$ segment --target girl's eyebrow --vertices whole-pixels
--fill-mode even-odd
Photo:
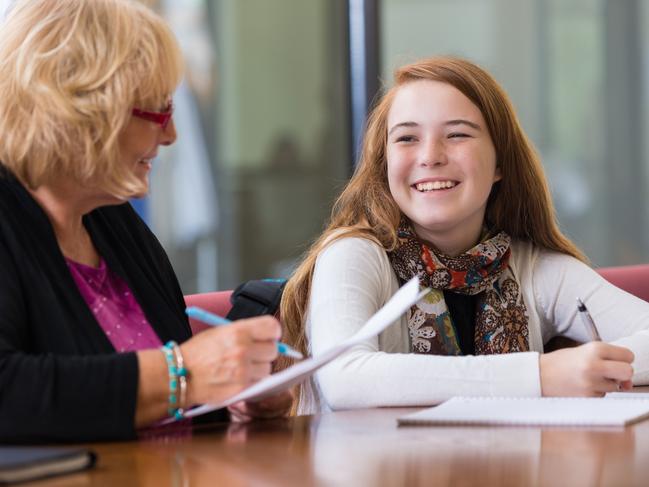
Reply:
[[[475,129],[479,131],[481,130],[481,127],[477,124],[468,120],[464,119],[453,119],[455,120],[450,120],[446,122],[445,121],[445,125],[451,125],[451,126],[464,124]]]
[[[454,119],[445,122],[444,125],[449,126],[466,125],[476,130],[481,131],[481,126],[471,121],[464,119]],[[418,123],[411,121],[407,121],[398,123],[391,127],[388,133],[389,136],[393,131],[399,128],[404,127],[418,127],[419,125]]]
[[[416,127],[420,125],[415,122],[409,121],[405,122],[403,122],[395,124],[389,131],[388,134],[389,135],[395,130],[398,128],[403,127]]]

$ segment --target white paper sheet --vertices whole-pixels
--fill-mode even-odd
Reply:
[[[193,417],[225,407],[244,400],[259,400],[278,393],[306,379],[318,369],[358,344],[380,333],[388,326],[395,321],[415,303],[428,293],[428,289],[420,292],[418,280],[416,277],[407,283],[376,313],[365,323],[361,329],[345,341],[315,357],[306,359],[282,371],[265,378],[236,395],[218,404],[209,404],[203,405],[186,412],[185,417]],[[174,421],[170,419],[164,423]]]

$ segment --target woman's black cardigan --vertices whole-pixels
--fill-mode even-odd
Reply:
[[[0,443],[55,441],[91,441],[132,439],[136,436],[134,425],[138,377],[138,363],[135,353],[117,353],[80,294],[57,243],[52,227],[46,214],[16,178],[0,166]],[[184,299],[175,274],[161,245],[130,205],[126,204],[98,208],[84,217],[84,223],[98,251],[110,268],[126,281],[155,331],[163,343],[169,340],[184,341],[192,335],[184,310]]]

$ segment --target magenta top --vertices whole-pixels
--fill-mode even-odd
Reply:
[[[66,258],[68,266],[82,296],[117,352],[127,352],[162,347],[162,342],[154,331],[125,281],[109,269],[102,257],[98,268],[85,265]],[[167,425],[155,425],[139,430],[138,434],[141,439],[152,440],[191,436],[191,418]]]
[[[162,344],[159,338],[154,331],[125,281],[109,269],[102,257],[98,268],[85,265],[66,258],[68,266],[82,296],[116,351],[121,352],[135,351],[144,349],[159,348]]]

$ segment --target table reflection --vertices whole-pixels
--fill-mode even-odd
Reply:
[[[469,485],[474,484],[523,485],[537,482],[541,448],[541,430],[526,428],[427,427],[398,427],[395,414],[383,422],[377,414],[374,427],[367,428],[368,417],[362,423],[353,415],[346,418],[325,416],[318,421],[317,431],[313,433],[314,470],[318,479],[325,484],[338,485],[349,483],[350,479],[362,479],[365,485]],[[377,413],[374,411],[367,411],[368,416]]]
[[[361,413],[320,417],[312,435],[313,469],[318,480],[325,484],[338,485],[361,479],[368,485],[473,485],[618,485],[638,483],[633,479],[646,478],[647,472],[646,461],[639,458],[649,458],[649,421],[635,426],[599,429],[571,427],[439,427],[398,427],[395,420],[400,414],[387,414],[378,410],[371,410],[362,418]],[[638,453],[637,436],[642,438],[642,453]]]
[[[148,487],[164,485],[181,486],[222,485],[234,486],[255,484],[270,485],[280,484],[293,477],[293,464],[308,462],[310,457],[309,420],[290,419],[243,424],[232,424],[197,428],[190,437],[180,436],[150,438],[138,445],[136,459],[137,485]],[[301,477],[307,485],[313,483],[307,475]]]
[[[634,459],[636,449],[635,430],[631,427],[593,430],[581,428],[565,429],[547,429],[542,432],[540,470],[542,483],[549,483],[553,479],[559,478],[567,485],[577,486],[608,485],[616,485],[627,473],[628,461]]]
[[[396,419],[412,409],[373,409],[341,412],[310,417],[302,417],[245,424],[225,424],[197,427],[188,434],[154,437],[136,442],[91,445],[100,455],[99,465],[91,471],[38,483],[38,487],[100,485],[157,487],[161,486],[264,485],[292,486],[327,485],[415,486],[420,485],[572,485],[645,485],[649,474],[649,421],[619,429],[506,427],[398,427]]]

